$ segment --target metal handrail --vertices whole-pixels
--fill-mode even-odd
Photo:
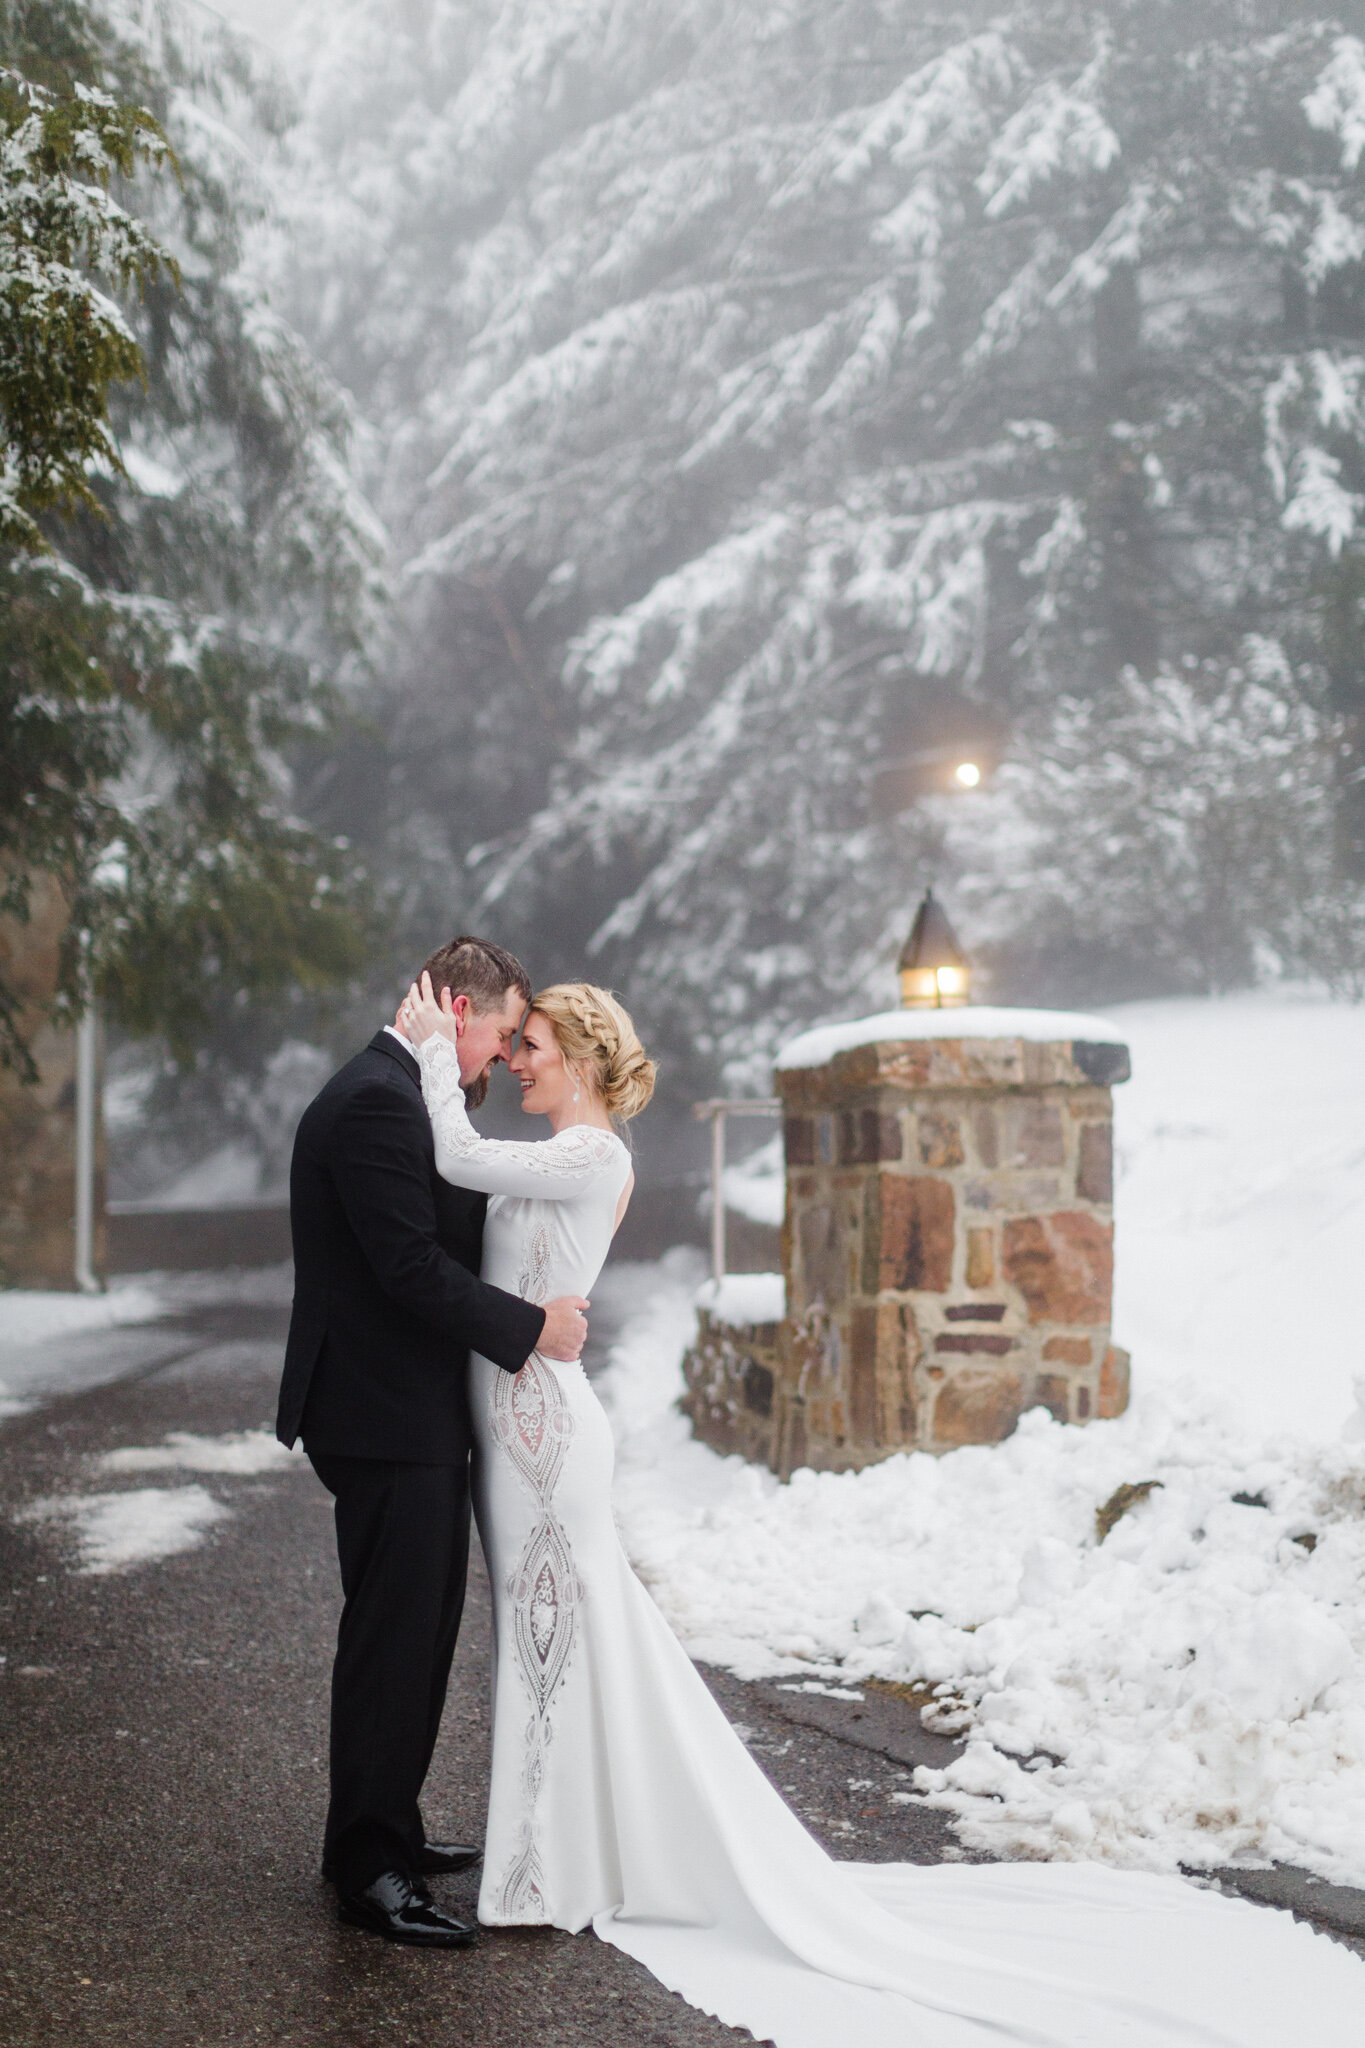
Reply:
[[[710,1118],[712,1126],[711,1143],[711,1191],[712,1195],[711,1242],[713,1278],[718,1282],[724,1278],[726,1253],[725,1230],[725,1206],[722,1183],[725,1164],[725,1120],[729,1115],[768,1116],[780,1114],[783,1106],[779,1097],[738,1099],[713,1099],[693,1104],[693,1114],[700,1120]]]

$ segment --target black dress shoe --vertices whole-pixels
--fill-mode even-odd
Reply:
[[[416,1861],[416,1869],[423,1875],[449,1874],[472,1868],[482,1860],[482,1850],[477,1847],[446,1843],[426,1841]]]
[[[476,1939],[476,1929],[440,1911],[420,1888],[399,1872],[389,1870],[359,1892],[340,1896],[338,1913],[342,1922],[375,1932],[395,1942],[431,1948],[469,1947]]]
[[[416,1858],[416,1870],[423,1875],[451,1874],[475,1867],[482,1859],[482,1849],[454,1844],[426,1842]],[[324,1856],[320,1873],[324,1882],[335,1882],[335,1868],[330,1858]]]

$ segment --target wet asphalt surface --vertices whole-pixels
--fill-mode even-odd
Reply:
[[[272,2042],[347,2048],[413,2043],[509,2048],[678,2048],[749,2040],[694,2011],[592,1933],[485,1931],[473,1952],[422,1954],[340,1926],[316,1866],[324,1807],[327,1683],[339,1601],[329,1499],[305,1462],[262,1475],[101,1472],[96,1459],[117,1447],[155,1445],[175,1429],[210,1435],[270,1425],[287,1313],[281,1305],[198,1301],[157,1326],[71,1341],[95,1374],[100,1346],[112,1347],[119,1380],[61,1396],[0,1426],[0,2042],[4,2048],[181,2048]],[[944,1762],[952,1745],[922,1732],[913,1708],[889,1694],[848,1702],[705,1674],[759,1763],[830,1851],[843,1858],[931,1862],[958,1853],[943,1819],[902,1801],[914,1762]],[[52,1497],[198,1483],[229,1511],[196,1550],[102,1576],[83,1572],[70,1524],[23,1514]],[[450,1697],[424,1810],[433,1835],[481,1840],[488,1751],[488,1594],[477,1552]],[[1322,1886],[1313,1919],[1365,1933],[1365,1898]],[[477,1876],[434,1881],[437,1898],[473,1918]],[[1280,1902],[1306,1909],[1292,1877]]]
[[[324,1806],[327,1685],[339,1601],[329,1498],[305,1462],[257,1477],[165,1471],[106,1474],[95,1461],[117,1447],[157,1445],[175,1429],[211,1436],[270,1424],[286,1314],[280,1306],[194,1306],[158,1326],[132,1331],[80,1339],[74,1348],[114,1345],[122,1379],[61,1397],[0,1426],[0,2041],[7,2048],[188,2048],[188,2044],[487,2044],[487,2048],[659,2048],[747,2039],[694,2011],[593,1934],[485,1931],[473,1953],[422,1954],[340,1926],[316,1867]],[[937,1860],[950,1840],[941,1819],[894,1801],[909,1783],[909,1763],[848,1743],[818,1724],[822,1709],[863,1710],[708,1674],[756,1757],[832,1852],[871,1859]],[[74,1532],[62,1519],[15,1519],[53,1496],[197,1483],[231,1511],[196,1550],[102,1576],[82,1572]],[[424,1810],[433,1834],[479,1841],[487,1789],[488,1593],[477,1553],[450,1697]],[[435,1880],[437,1897],[473,1918],[476,1878]]]

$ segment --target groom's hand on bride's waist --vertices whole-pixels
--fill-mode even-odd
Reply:
[[[545,1307],[545,1322],[536,1349],[548,1358],[562,1362],[574,1362],[579,1358],[587,1335],[586,1313],[590,1304],[584,1297],[565,1296],[552,1299]]]

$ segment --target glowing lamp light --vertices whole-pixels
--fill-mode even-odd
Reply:
[[[936,1008],[964,1006],[970,1001],[971,967],[941,905],[933,898],[931,888],[926,890],[899,961],[902,1006],[909,1008]]]
[[[982,771],[974,761],[963,761],[956,766],[953,772],[955,781],[963,788],[975,788],[981,783]]]

